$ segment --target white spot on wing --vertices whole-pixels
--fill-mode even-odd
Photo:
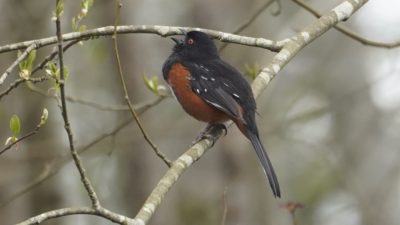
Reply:
[[[240,98],[238,94],[234,93],[232,95],[238,99]]]

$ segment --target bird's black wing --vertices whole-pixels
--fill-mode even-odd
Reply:
[[[192,62],[184,64],[190,72],[190,82],[192,91],[198,95],[204,100],[211,105],[226,113],[233,118],[240,119],[245,125],[246,123],[243,117],[242,106],[243,104],[242,100],[254,99],[253,96],[249,96],[251,90],[247,82],[237,70],[220,60],[213,60],[200,63],[194,63]],[[250,107],[245,108],[255,109],[255,104],[251,101],[244,104],[250,104]]]
[[[254,98],[249,85],[247,82],[237,70],[221,60],[214,60],[201,63],[189,63],[184,65],[189,69],[191,74],[190,78],[191,82],[190,82],[192,90],[208,103],[226,113],[232,117],[240,120],[245,125],[246,129],[245,134],[250,140],[253,145],[257,155],[266,174],[275,197],[280,197],[281,194],[279,184],[276,175],[266,152],[259,138],[258,132],[255,121],[255,112],[256,106]]]

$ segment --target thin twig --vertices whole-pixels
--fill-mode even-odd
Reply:
[[[44,124],[42,123],[40,123],[35,127],[36,128],[27,134],[23,136],[17,140],[8,145],[3,149],[0,151],[0,155],[2,154],[18,143],[27,138],[36,134]]]
[[[240,33],[250,25],[276,0],[270,0],[268,1],[267,1],[253,14],[245,21],[235,29],[232,33],[233,34],[238,34]],[[228,44],[226,42],[222,44],[221,45],[219,49],[220,52],[224,50]]]
[[[11,83],[7,89],[1,93],[0,94],[0,100],[6,95],[10,93],[13,89],[17,88],[20,84],[30,81],[33,83],[37,83],[45,81],[49,79],[49,78],[50,77],[45,75],[40,77],[36,78],[31,77],[27,79],[20,78]],[[38,71],[44,68],[45,65],[55,57],[58,53],[58,49],[56,47],[51,54],[46,57],[43,61],[32,70],[31,75],[31,76]],[[63,50],[64,52],[70,48],[72,46],[79,42],[79,40],[73,40],[68,43],[68,44],[64,46]]]
[[[368,39],[352,31],[348,28],[340,24],[339,24],[335,26],[335,29],[339,31],[345,35],[365,45],[376,47],[384,48],[388,48],[388,49],[400,47],[400,41],[398,41],[390,43],[381,42]],[[318,18],[322,16],[322,14],[320,13],[305,2],[301,0],[291,0]]]
[[[119,53],[118,49],[117,32],[117,27],[119,22],[120,10],[122,6],[122,5],[121,1],[117,0],[116,1],[117,5],[115,21],[114,28],[113,42],[114,44],[115,55],[118,66],[118,71],[122,87],[123,87],[124,94],[124,98],[128,106],[130,111],[145,139],[154,151],[157,156],[164,161],[165,164],[169,167],[171,167],[171,162],[158,148],[151,140],[149,136],[145,130],[136,112],[133,107],[129,97],[122,69]]]
[[[24,194],[28,192],[38,186],[45,181],[58,173],[63,166],[70,162],[71,158],[69,153],[65,155],[61,156],[57,159],[52,160],[44,169],[36,179],[26,186],[19,190],[7,199],[0,203],[0,208],[1,208],[7,205]],[[116,135],[118,133],[132,122],[133,118],[130,117],[129,119],[122,122],[109,132],[103,134],[99,136],[84,146],[78,149],[78,153],[80,154],[85,152],[108,137]],[[160,97],[151,101],[138,104],[135,104],[135,109],[139,115],[145,112],[149,109],[163,101],[166,97]]]
[[[10,92],[21,84],[26,82],[39,83],[48,80],[49,78],[48,76],[44,75],[45,76],[37,77],[33,78],[31,77],[27,79],[23,79],[21,78],[16,80],[12,83],[9,86],[4,92],[0,93],[0,101],[6,94],[7,96]]]
[[[37,47],[36,43],[33,43],[14,61],[2,75],[0,78],[0,85],[2,85],[7,77],[17,65],[21,62],[28,56],[30,52],[37,48]]]
[[[225,225],[226,223],[227,216],[228,212],[228,204],[227,193],[228,187],[225,187],[223,194],[223,212],[221,221],[221,225]]]
[[[46,212],[31,218],[15,225],[36,225],[50,219],[57,218],[65,216],[74,215],[81,215],[83,214],[99,216],[112,222],[127,225],[139,225],[134,223],[131,219],[125,216],[108,210],[103,208],[95,209],[88,207],[79,207],[75,208],[66,208],[58,209]]]
[[[81,177],[81,180],[91,200],[92,206],[96,210],[100,208],[100,203],[98,199],[94,189],[91,183],[86,174],[86,172],[80,159],[80,157],[77,152],[74,145],[73,135],[68,117],[66,101],[65,96],[65,82],[64,71],[63,52],[61,28],[59,15],[57,15],[55,23],[56,23],[56,28],[58,44],[58,56],[59,60],[60,82],[59,87],[60,85],[61,105],[62,115],[64,122],[64,127],[66,131],[68,137],[69,143],[70,148],[73,159]],[[63,0],[57,0],[56,2],[58,6],[58,2]]]

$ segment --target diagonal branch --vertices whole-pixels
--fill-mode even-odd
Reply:
[[[17,65],[23,61],[29,54],[32,51],[37,48],[37,45],[34,43],[32,43],[32,44],[28,46],[24,52],[18,57],[2,75],[0,78],[0,85],[2,85],[7,77]]]
[[[34,78],[30,77],[27,79],[20,78],[11,83],[8,88],[4,91],[0,93],[0,100],[6,95],[21,84],[26,82],[29,81],[33,83],[37,83],[42,82],[49,79],[49,77],[45,75],[37,78]],[[49,55],[38,65],[32,70],[31,75],[44,68],[45,65],[50,61],[57,55],[58,55],[58,51],[57,48]],[[80,41],[78,40],[73,40],[64,46],[63,49],[64,52],[70,48],[72,46],[78,43]]]
[[[8,145],[3,149],[0,151],[0,155],[2,154],[18,143],[27,138],[34,135],[39,132],[40,128],[47,122],[48,113],[47,109],[44,109],[42,114],[41,119],[39,123],[35,128],[35,129],[23,136],[17,140]]]
[[[368,39],[361,36],[352,31],[348,28],[340,24],[339,24],[335,26],[335,29],[339,31],[345,35],[365,45],[376,47],[385,48],[389,48],[387,49],[400,47],[400,41],[389,43],[380,42]],[[301,0],[291,0],[318,18],[321,17],[322,14],[317,11],[305,2]]]

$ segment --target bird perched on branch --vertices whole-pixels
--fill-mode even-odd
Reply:
[[[221,59],[214,43],[210,36],[205,33],[197,31],[189,31],[182,40],[173,38],[175,44],[173,51],[164,64],[162,70],[164,78],[174,92],[176,98],[186,112],[198,120],[203,121],[208,123],[206,130],[215,125],[222,124],[228,120],[232,120],[246,137],[250,140],[261,163],[275,197],[281,197],[279,184],[275,172],[264,148],[260,140],[257,126],[255,121],[256,105],[254,97],[250,86],[239,71]]]

